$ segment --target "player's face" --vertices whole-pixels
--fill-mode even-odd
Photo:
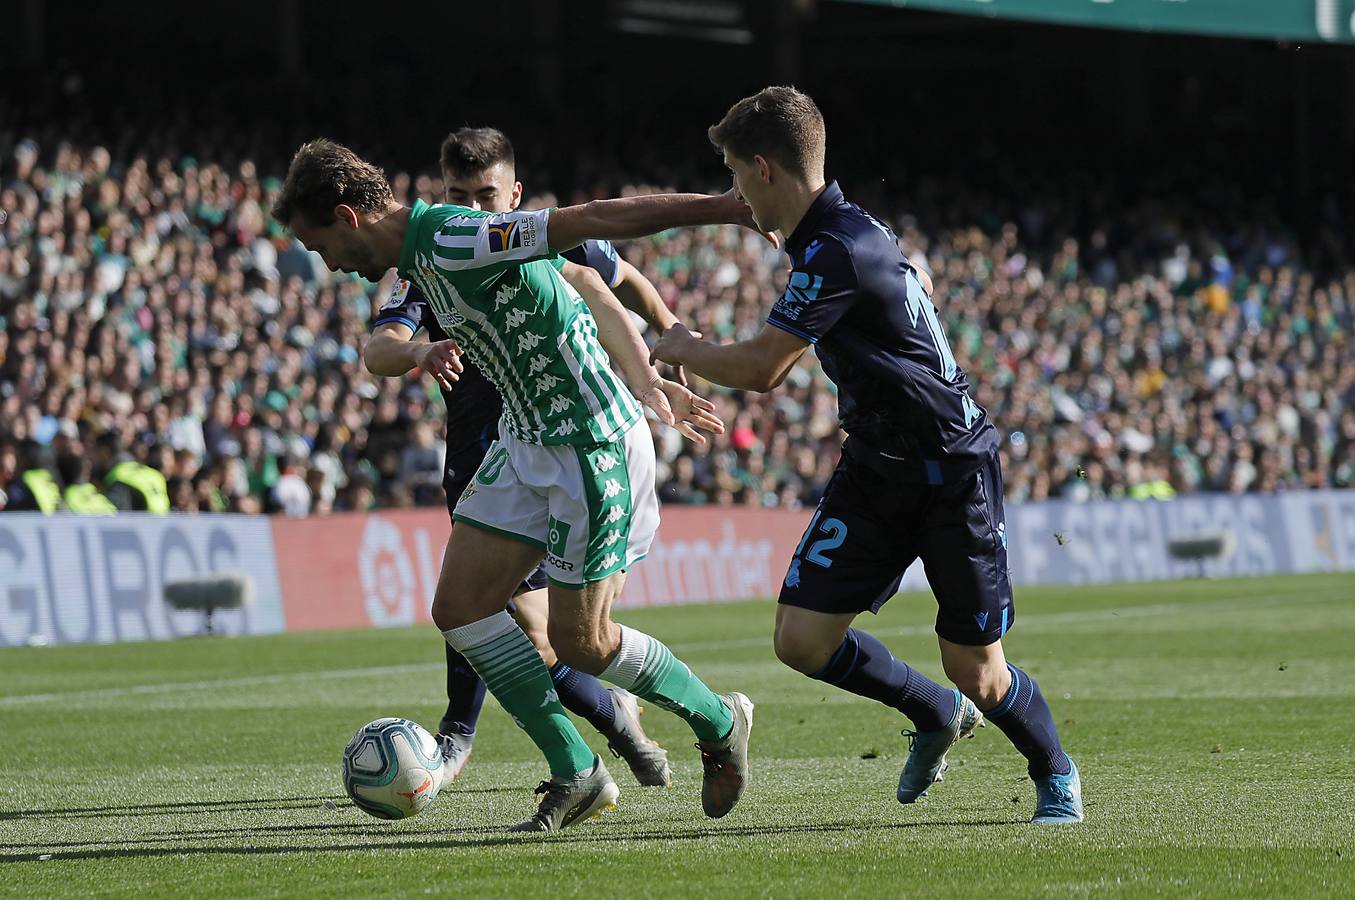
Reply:
[[[774,205],[772,201],[773,191],[770,181],[770,171],[766,163],[759,156],[750,161],[741,159],[726,149],[724,153],[724,162],[733,175],[733,186],[738,197],[749,206],[753,217],[758,226],[765,231],[775,231],[779,226],[773,213]]]
[[[376,264],[373,249],[367,239],[367,230],[362,227],[361,217],[341,214],[330,224],[322,227],[312,225],[299,216],[292,224],[292,229],[297,238],[309,249],[320,254],[329,271],[339,271],[358,274],[369,281],[378,282],[384,274],[384,270]]]
[[[522,185],[515,180],[515,172],[508,164],[499,162],[479,172],[459,175],[444,171],[444,202],[490,213],[508,212],[517,208],[521,198]]]

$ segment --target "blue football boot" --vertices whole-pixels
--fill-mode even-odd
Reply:
[[[909,804],[926,795],[932,784],[943,780],[943,774],[947,766],[946,753],[961,738],[971,736],[975,728],[983,724],[983,715],[972,702],[955,689],[956,710],[951,722],[941,729],[921,732],[903,731],[910,739],[910,752],[898,783],[897,798],[900,803]]]
[[[1073,761],[1069,757],[1070,770],[1066,775],[1052,774],[1036,780],[1037,806],[1031,822],[1037,825],[1060,825],[1081,823],[1084,819],[1081,786],[1079,772]]]

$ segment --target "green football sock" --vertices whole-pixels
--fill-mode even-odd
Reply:
[[[716,741],[728,736],[733,726],[732,713],[728,706],[661,642],[643,633],[621,625],[621,648],[599,677],[623,688],[683,718],[701,741]]]
[[[591,769],[595,762],[595,755],[572,724],[558,699],[553,681],[535,646],[505,610],[479,621],[443,632],[448,643],[466,657],[499,703],[545,755],[554,778],[567,779]]]

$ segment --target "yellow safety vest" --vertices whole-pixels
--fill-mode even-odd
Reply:
[[[117,513],[117,507],[92,484],[86,483],[69,485],[64,492],[65,503],[68,510],[76,513],[94,515],[109,515]]]
[[[170,501],[168,495],[166,478],[158,470],[134,461],[125,461],[114,466],[107,478],[109,484],[123,484],[142,495],[148,512],[159,514],[167,514],[170,510]]]
[[[49,471],[42,469],[29,469],[22,474],[21,478],[26,487],[33,496],[38,509],[45,514],[50,514],[58,510],[61,505],[61,491]]]
[[[1174,498],[1176,494],[1174,487],[1167,480],[1157,480],[1134,485],[1129,492],[1130,499],[1144,499],[1167,500]]]

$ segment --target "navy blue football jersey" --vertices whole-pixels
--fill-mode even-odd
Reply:
[[[502,399],[493,385],[466,356],[461,357],[464,370],[452,391],[442,391],[447,417],[447,451],[449,460],[473,451],[477,447],[483,452],[498,436],[498,422],[503,410]],[[390,294],[370,324],[373,329],[390,322],[401,322],[416,332],[421,328],[427,330],[429,341],[449,340],[419,289],[404,279],[397,280]],[[591,240],[562,254],[567,261],[595,269],[609,287],[614,287],[622,280],[618,254],[610,242]]]
[[[902,476],[937,484],[972,472],[997,449],[997,435],[984,412],[970,397],[968,379],[956,362],[931,299],[889,228],[847,199],[832,181],[814,202],[785,244],[794,264],[787,289],[774,306],[767,322],[812,343],[827,375],[838,388],[840,425],[854,440],[899,463]]]

